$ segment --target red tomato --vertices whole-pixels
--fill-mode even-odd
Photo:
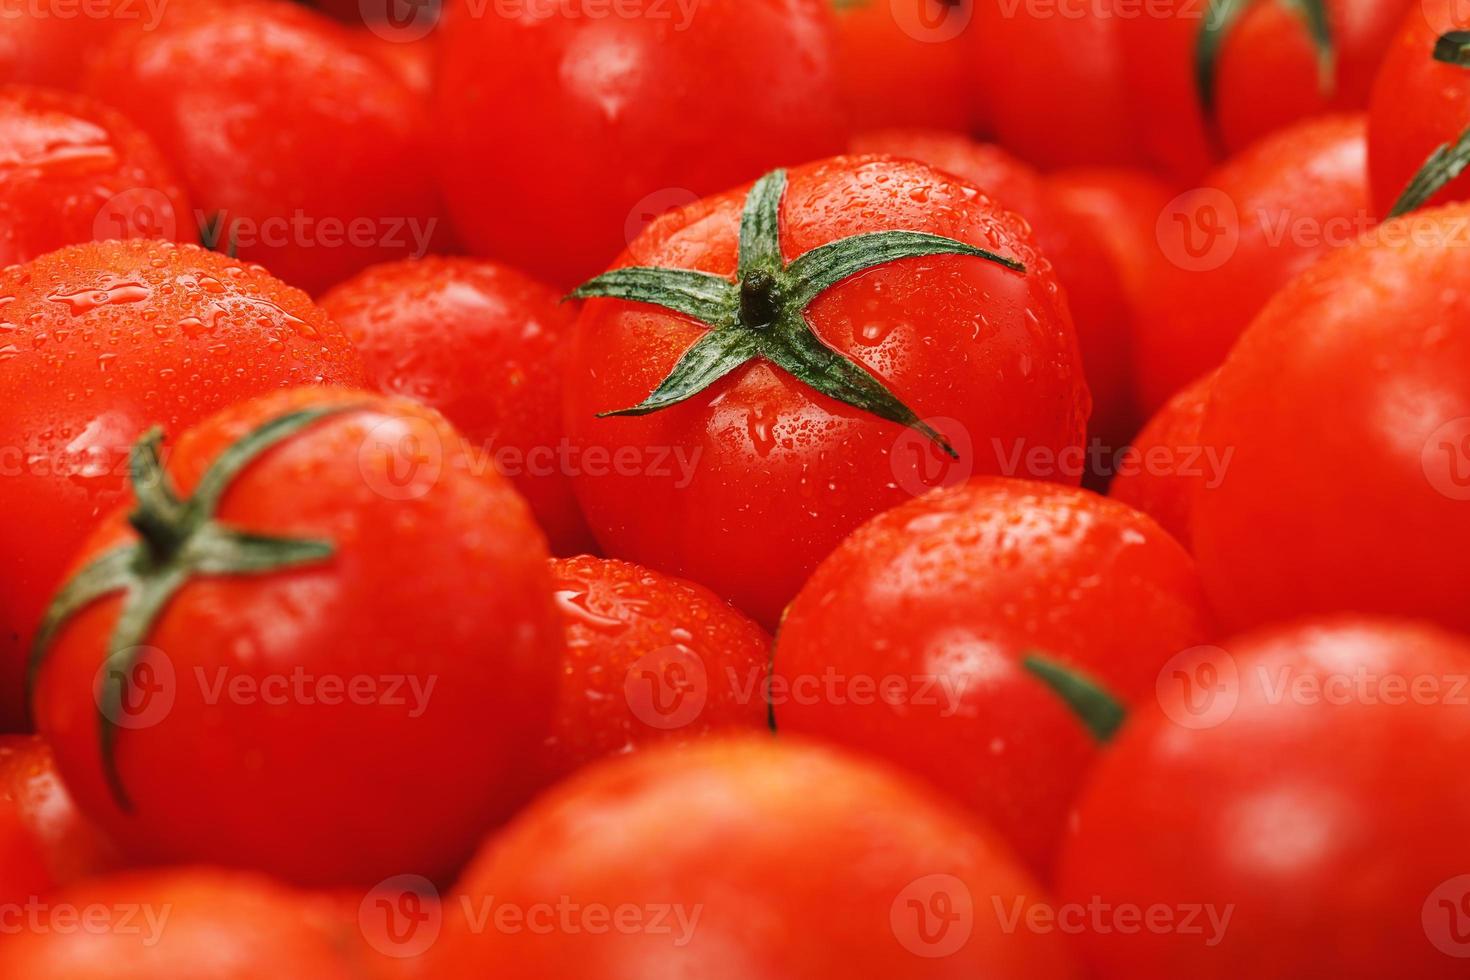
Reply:
[[[593,543],[572,492],[561,417],[563,366],[574,318],[554,291],[503,265],[470,259],[432,258],[373,267],[321,297],[322,308],[347,331],[364,360],[371,385],[382,392],[410,397],[442,412],[469,441],[466,449],[511,478],[528,501],[557,554],[574,554],[592,549]]]
[[[391,70],[408,89],[427,102],[432,90],[437,50],[434,36],[430,33],[418,38],[416,30],[411,37],[397,35],[390,29],[365,27],[354,33],[358,48],[375,58]]]
[[[192,246],[134,241],[71,246],[0,274],[0,396],[9,407],[0,417],[0,467],[0,555],[4,555],[0,610],[0,729],[16,730],[24,721],[22,670],[34,630],[66,566],[96,522],[122,499],[129,448],[152,423],[176,432],[234,402],[287,385],[363,383],[362,367],[345,334],[302,294],[270,277],[265,271]]]
[[[1151,6],[1151,15],[1122,19],[1119,34],[1130,101],[1144,147],[1154,160],[1183,180],[1195,180],[1221,153],[1236,153],[1280,128],[1326,112],[1365,108],[1374,76],[1397,27],[1414,0],[1321,0],[1331,41],[1331,60],[1325,59],[1308,22],[1307,6],[1270,2],[1244,3],[1232,28],[1224,32],[1212,70],[1200,57],[1201,36],[1214,5],[1203,0],[1164,0]],[[1208,114],[1202,78],[1211,79]]]
[[[44,739],[36,736],[0,736],[0,805],[13,805],[41,846],[50,873],[57,883],[64,885],[118,868],[120,860],[115,848],[80,812],[57,771],[53,752]]]
[[[97,57],[86,90],[121,110],[150,133],[180,170],[219,250],[233,243],[241,258],[262,263],[281,278],[315,294],[373,263],[428,251],[442,223],[438,198],[428,167],[428,129],[421,100],[376,59],[359,50],[351,31],[299,6],[285,3],[240,3],[183,12],[156,30],[119,40]]]
[[[340,950],[340,941],[315,902],[263,878],[200,869],[140,872],[89,881],[51,895],[27,928],[0,943],[0,975],[12,977],[46,977],[50,980],[143,980],[167,977],[188,977],[212,980],[269,980],[282,977],[311,977],[326,980],[355,980],[360,976]]]
[[[1161,702],[1130,719],[1081,798],[1061,863],[1058,898],[1063,908],[1102,909],[1075,920],[1095,925],[1080,937],[1097,980],[1145,980],[1328,977],[1358,980],[1387,977],[1462,978],[1470,942],[1464,917],[1470,908],[1470,847],[1463,829],[1470,823],[1470,788],[1455,762],[1470,751],[1470,717],[1460,700],[1470,666],[1470,641],[1411,623],[1344,620],[1268,632],[1227,644],[1160,681]],[[1142,911],[1154,925],[1139,928]],[[1121,928],[1131,910],[1135,927]]]
[[[1046,876],[1071,798],[1097,751],[1099,737],[1025,659],[1033,653],[1085,675],[1126,704],[1148,697],[1159,669],[1172,656],[1203,641],[1208,623],[1194,563],[1180,546],[1149,519],[1118,503],[1077,489],[1003,479],[978,479],[892,509],[855,532],[819,568],[788,611],[777,639],[772,696],[778,732],[820,736],[903,765],[948,792],[995,827],[1039,875]]]
[[[640,749],[671,739],[683,741],[721,731],[765,729],[769,721],[765,689],[772,640],[761,628],[701,586],[619,561],[584,556],[552,562],[555,597],[566,628],[568,656],[563,668],[555,731],[546,751],[551,772],[562,776],[600,757]]]
[[[185,434],[171,455],[168,470],[186,506],[145,498],[140,516],[117,510],[82,551],[66,594],[74,613],[43,643],[34,701],[36,719],[80,805],[134,855],[161,860],[249,867],[311,884],[361,884],[406,871],[440,878],[454,873],[484,831],[512,813],[531,791],[523,762],[548,735],[563,639],[552,600],[545,545],[521,500],[497,474],[472,472],[454,431],[435,413],[412,402],[347,391],[294,390],[236,406]],[[116,584],[150,591],[152,616],[121,621]],[[275,542],[205,558],[212,539],[235,528]],[[120,570],[96,584],[94,563],[126,547]],[[218,521],[209,518],[208,494],[224,491]],[[216,466],[244,466],[232,480]],[[109,649],[135,651],[103,662]]]
[[[1280,292],[1246,333],[1219,373],[1202,428],[1202,443],[1235,450],[1222,485],[1196,497],[1191,535],[1209,593],[1227,623],[1236,628],[1323,611],[1380,612],[1430,618],[1461,630],[1470,629],[1470,615],[1462,585],[1470,575],[1470,555],[1461,545],[1470,533],[1470,336],[1453,325],[1470,316],[1470,294],[1456,286],[1470,275],[1470,254],[1462,238],[1470,207],[1455,206],[1384,224],[1365,242],[1328,256]]]
[[[575,484],[590,524],[608,553],[703,583],[770,627],[816,565],[847,533],[871,516],[941,483],[958,482],[973,473],[1008,472],[1077,482],[1064,463],[1081,448],[1088,401],[1071,321],[1055,277],[1020,222],[964,184],[918,163],[840,157],[792,171],[777,222],[780,254],[788,261],[847,236],[903,229],[960,239],[1025,265],[1025,273],[972,255],[942,255],[883,264],[821,293],[802,315],[822,345],[874,373],[919,417],[940,426],[959,457],[951,461],[927,435],[828,397],[767,360],[751,361],[680,404],[642,417],[597,418],[597,414],[640,404],[708,329],[686,316],[625,301],[590,300],[580,316],[569,366],[566,416],[569,435],[586,462]],[[736,276],[739,228],[749,188],[712,198],[653,224],[619,261],[618,266],[666,266]]]
[[[1380,217],[1389,213],[1410,182],[1440,146],[1455,143],[1470,124],[1470,72],[1460,65],[1442,62],[1432,57],[1439,35],[1470,27],[1470,17],[1454,0],[1425,0],[1408,14],[1385,57],[1372,93],[1369,129],[1369,162],[1374,204]],[[1470,199],[1470,177],[1460,176],[1428,199],[1433,204]]]
[[[1120,278],[1107,244],[1100,239],[1090,223],[1059,204],[1038,172],[996,145],[977,143],[962,135],[933,131],[893,130],[861,134],[851,142],[854,152],[887,154],[919,160],[969,181],[989,194],[996,202],[1026,219],[1043,254],[1053,265],[1071,308],[1094,407],[1088,431],[1112,448],[1122,446],[1135,429],[1130,373],[1129,314]]]
[[[985,101],[982,111],[997,141],[1026,160],[1046,169],[1087,164],[1127,164],[1142,162],[1126,101],[1118,11],[1128,0],[1089,0],[1085,3],[1053,3],[1044,17],[1030,9],[1030,0],[993,0],[976,4],[976,20],[970,31],[972,76]]]
[[[978,109],[968,69],[965,37],[974,15],[974,0],[830,0],[837,14],[838,58],[843,96],[850,122],[856,127],[923,126],[967,131],[975,121]]]
[[[115,111],[83,96],[20,86],[4,86],[0,92],[0,213],[6,218],[0,232],[0,267],[27,261],[68,244],[105,239],[144,238],[197,241],[193,217],[184,194],[158,150],[144,134]]]
[[[16,920],[22,918],[28,910],[37,906],[41,898],[55,886],[43,852],[43,848],[17,806],[11,801],[0,799],[0,912],[4,917],[7,937],[14,932]],[[18,977],[28,975],[23,973],[5,974]]]
[[[1225,476],[1230,457],[1204,446],[1201,439],[1201,428],[1215,377],[1212,373],[1180,391],[1149,422],[1133,441],[1127,469],[1120,468],[1109,490],[1110,496],[1151,517],[1188,548],[1190,542],[1189,528],[1194,496],[1206,489],[1213,490]]]
[[[458,236],[477,254],[504,259],[558,285],[569,286],[603,269],[657,214],[753,178],[772,166],[799,163],[840,151],[843,141],[834,31],[828,0],[631,0],[610,16],[582,16],[579,4],[533,3],[516,8],[517,15],[459,0],[445,10],[434,122],[442,140],[436,162]]]
[[[591,770],[538,801],[486,847],[462,880],[429,965],[434,976],[600,980],[607,977],[701,976],[732,980],[817,980],[821,978],[1059,978],[1076,976],[1061,936],[1002,925],[1002,916],[1025,916],[1044,902],[1036,886],[991,836],[924,792],[888,772],[816,747],[751,739],[646,754]],[[504,919],[505,910],[524,916],[521,928],[497,927]]]
[[[1166,262],[1160,262],[1135,334],[1136,375],[1144,409],[1153,413],[1183,387],[1219,366],[1246,327],[1276,291],[1331,250],[1352,243],[1373,224],[1367,190],[1365,124],[1362,116],[1333,116],[1309,120],[1273,135],[1206,175],[1200,187],[1176,198],[1158,218],[1158,240]]]

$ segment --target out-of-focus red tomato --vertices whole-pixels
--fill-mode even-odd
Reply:
[[[1190,541],[1190,522],[1195,494],[1216,488],[1228,469],[1230,455],[1203,445],[1200,433],[1214,378],[1213,373],[1176,393],[1133,440],[1126,470],[1120,470],[1112,482],[1109,495],[1152,517],[1188,548]]]
[[[968,131],[977,120],[978,102],[968,66],[969,50],[967,35],[972,27],[976,0],[831,0],[837,13],[839,66],[843,94],[850,124],[859,129],[898,126],[921,126]]]

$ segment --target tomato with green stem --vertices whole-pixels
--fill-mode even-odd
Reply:
[[[128,853],[141,859],[245,867],[310,884],[366,884],[392,874],[452,875],[486,829],[507,817],[538,787],[524,762],[549,733],[563,639],[552,601],[545,543],[523,502],[497,473],[476,471],[443,417],[415,403],[357,392],[300,389],[271,395],[234,407],[184,434],[163,469],[157,430],[139,442],[132,456],[134,503],[110,515],[79,556],[35,643],[31,672],[35,716],[77,801]],[[384,828],[411,826],[414,833],[385,834]]]
[[[1055,276],[1019,220],[963,182],[919,163],[852,156],[771,173],[749,188],[711,198],[652,224],[611,271],[581,286],[574,295],[586,299],[570,355],[566,399],[567,432],[585,463],[574,483],[586,517],[607,553],[702,583],[770,628],[821,558],[863,520],[939,483],[978,473],[1018,472],[1077,482],[1064,457],[1081,451],[1089,401],[1071,320]]]
[[[820,566],[785,615],[774,654],[772,698],[779,733],[820,737],[883,758],[920,775],[971,809],[997,830],[1040,877],[1047,877],[1073,795],[1126,707],[1151,696],[1157,671],[1173,656],[1204,641],[1211,627],[1197,571],[1183,548],[1152,520],[1117,502],[1074,488],[991,477],[931,494],[880,515],[849,536]]]

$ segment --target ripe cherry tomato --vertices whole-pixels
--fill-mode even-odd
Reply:
[[[1166,262],[1156,264],[1156,276],[1137,326],[1135,341],[1136,373],[1143,407],[1153,413],[1175,393],[1219,365],[1246,327],[1277,290],[1328,252],[1351,243],[1374,224],[1367,190],[1365,123],[1363,116],[1328,116],[1303,122],[1277,133],[1210,172],[1199,187],[1175,199],[1158,219],[1158,239]]]
[[[1470,858],[1470,789],[1454,762],[1470,750],[1470,717],[1460,700],[1470,668],[1470,643],[1460,636],[1406,623],[1342,620],[1271,631],[1225,644],[1160,681],[1161,702],[1129,719],[1081,798],[1061,863],[1058,901],[1101,911],[1080,921],[1097,925],[1079,936],[1097,980],[1144,980],[1329,977],[1353,980],[1397,976],[1431,979],[1464,977]],[[1120,928],[1128,911],[1148,913],[1153,927]]]
[[[701,0],[696,4],[634,0],[612,16],[582,16],[579,4],[532,3],[510,13],[460,0],[447,6],[441,34],[435,122],[442,139],[436,162],[458,236],[475,254],[504,259],[558,285],[570,286],[607,267],[650,217],[759,176],[766,169],[840,152],[846,135],[842,126],[834,28],[828,0]]]
[[[1208,627],[1197,571],[1184,549],[1151,520],[1118,503],[1075,488],[991,478],[932,494],[884,513],[855,532],[820,567],[787,612],[776,645],[772,698],[778,732],[819,736],[893,761],[927,778],[988,820],[1040,876],[1046,876],[1071,798],[1108,732],[1086,721],[1048,682],[1047,663],[1079,673],[1124,705],[1149,696],[1158,669],[1174,655],[1203,641]]]
[[[373,263],[429,251],[443,222],[428,162],[428,129],[421,100],[376,59],[360,51],[349,29],[291,3],[238,3],[182,13],[155,30],[120,39],[99,55],[89,75],[87,91],[121,110],[150,133],[180,170],[213,244],[266,266],[285,281],[315,294]]]
[[[340,938],[314,899],[291,892],[262,877],[205,870],[167,870],[131,873],[87,881],[51,895],[22,930],[0,943],[0,974],[13,977],[46,977],[52,980],[141,980],[148,977],[196,977],[211,980],[266,980],[271,977],[318,977],[324,980],[355,980],[361,976],[341,951]]]
[[[193,217],[182,188],[150,139],[117,112],[83,96],[20,86],[0,87],[0,212],[6,218],[0,230],[0,267],[24,262],[68,244],[105,239],[144,238],[198,241]]]
[[[977,2],[975,23],[970,30],[972,76],[982,95],[982,113],[997,141],[1033,164],[1048,169],[1064,166],[1130,164],[1142,161],[1126,101],[1123,58],[1113,0],[1051,4],[1048,17],[1033,14],[1026,0]]]
[[[828,977],[989,978],[996,980],[1075,977],[1062,936],[1002,924],[1002,916],[1026,915],[1045,902],[1036,886],[993,837],[942,802],[886,770],[807,744],[750,739],[648,753],[595,768],[542,798],[490,843],[468,870],[445,914],[444,932],[428,963],[434,976],[554,977],[577,980],[611,977],[717,976],[724,980],[815,980]],[[507,909],[524,915],[522,929],[497,928],[493,916]],[[597,927],[597,916],[617,915],[617,926]]]
[[[1217,12],[1226,6],[1198,0],[1164,0],[1150,6],[1150,14],[1119,21],[1126,85],[1141,140],[1155,163],[1169,169],[1181,180],[1194,181],[1220,155],[1237,153],[1276,130],[1322,113],[1365,108],[1377,69],[1405,12],[1419,6],[1411,0],[1309,0],[1300,4],[1262,0],[1230,5],[1231,14],[1220,20]],[[1201,40],[1210,25],[1222,27],[1213,46]],[[1318,11],[1325,21],[1325,30],[1314,26]]]
[[[471,259],[433,258],[373,267],[321,297],[322,308],[348,332],[364,361],[371,385],[382,392],[407,396],[441,411],[468,440],[467,449],[511,478],[528,501],[557,554],[571,555],[592,549],[593,543],[572,492],[561,417],[563,363],[575,316],[553,290],[503,265]]]
[[[1454,206],[1383,224],[1364,242],[1327,256],[1280,292],[1245,334],[1218,375],[1202,430],[1202,443],[1235,450],[1222,485],[1196,497],[1191,536],[1209,594],[1228,625],[1237,628],[1319,612],[1380,612],[1430,618],[1463,631],[1470,628],[1462,584],[1470,575],[1470,556],[1461,545],[1470,534],[1470,337],[1452,325],[1470,314],[1470,294],[1454,285],[1470,274],[1470,256],[1463,235],[1470,207]]]
[[[1170,399],[1133,441],[1131,469],[1119,471],[1110,488],[1110,496],[1150,516],[1186,546],[1190,545],[1190,524],[1194,496],[1206,489],[1215,489],[1230,465],[1228,457],[1217,452],[1213,457],[1201,441],[1201,429],[1214,378],[1213,373],[1183,389]]]
[[[1052,263],[1072,311],[1094,408],[1088,431],[1113,448],[1123,446],[1136,427],[1132,405],[1129,311],[1120,278],[1107,245],[1098,236],[1090,223],[1059,204],[1038,172],[996,145],[977,143],[960,134],[914,130],[890,130],[858,135],[851,144],[854,152],[887,154],[919,160],[969,181],[1006,208],[1025,218],[1043,255]]]
[[[22,670],[33,632],[65,568],[97,521],[122,499],[129,448],[146,427],[159,423],[176,432],[234,402],[287,385],[363,384],[362,365],[343,332],[298,291],[285,286],[262,270],[195,247],[137,240],[72,246],[0,273],[0,391],[9,407],[0,417],[0,555],[4,556],[0,617],[0,728],[15,731],[24,723]]]
[[[548,769],[561,776],[603,756],[640,749],[668,739],[687,740],[720,731],[765,729],[769,720],[765,692],[772,640],[762,629],[703,587],[620,561],[585,556],[552,562],[555,597],[566,628],[567,648],[554,735],[547,748]]]
[[[837,15],[838,58],[843,96],[850,122],[856,127],[921,126],[967,131],[976,120],[978,107],[967,63],[967,37],[974,15],[975,0],[831,0]]]
[[[120,867],[120,858],[115,848],[80,812],[57,771],[53,752],[47,742],[38,736],[0,736],[0,807],[13,807],[33,834],[43,852],[50,875],[59,884],[64,885]]]
[[[484,831],[512,813],[531,791],[524,763],[549,733],[563,639],[553,602],[544,541],[519,497],[497,474],[474,472],[447,422],[416,403],[355,392],[297,389],[238,405],[185,434],[170,457],[167,479],[156,471],[156,445],[145,439],[134,453],[136,504],[111,515],[81,554],[37,644],[35,715],[80,806],[132,854],[159,860],[247,867],[312,884],[362,884],[405,872],[440,877],[454,873]]]
[[[723,333],[657,306],[592,299],[580,315],[569,366],[566,418],[569,436],[587,461],[575,484],[591,526],[608,553],[701,582],[770,628],[817,563],[863,520],[934,486],[980,473],[1017,473],[1077,482],[1057,464],[1082,446],[1088,399],[1071,321],[1055,276],[1019,220],[955,179],[918,163],[850,156],[800,168],[788,174],[784,197],[772,194],[781,172],[653,223],[617,266],[685,269],[725,303],[740,292],[742,311]],[[941,236],[971,254],[942,254],[877,264],[809,299],[813,279],[781,283],[845,246],[813,254],[813,248],[871,233],[899,231]],[[693,345],[732,344],[737,357],[768,343],[789,368],[762,357],[731,368],[708,388],[653,414],[599,418],[597,414],[638,407],[663,384]],[[753,243],[738,266],[742,209],[749,205]],[[957,459],[942,450],[926,419],[938,428]],[[779,307],[774,326],[762,324],[767,305]],[[791,263],[768,273],[763,255]]]

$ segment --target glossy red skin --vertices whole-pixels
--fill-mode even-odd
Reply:
[[[1198,196],[1180,198],[1158,218],[1158,236],[1166,245],[1135,334],[1135,370],[1142,407],[1152,413],[1183,387],[1219,366],[1246,327],[1280,288],[1331,250],[1351,243],[1374,224],[1367,188],[1365,119],[1361,115],[1319,117],[1280,131],[1205,175]],[[1208,235],[1209,227],[1237,227],[1239,243],[1229,252],[1231,238]],[[1202,263],[1184,249],[1186,241],[1195,243]],[[1225,201],[1234,207],[1234,221]]]
[[[570,287],[604,270],[637,232],[637,219],[759,177],[764,171],[840,152],[845,140],[830,0],[701,0],[682,31],[678,4],[635,4],[638,16],[580,17],[578,4],[527,4],[516,20],[498,14],[494,5],[477,18],[466,0],[451,1],[438,34],[441,46],[434,126],[441,139],[435,159],[457,235],[474,254],[504,259],[559,286]]]
[[[414,40],[366,27],[353,32],[358,48],[377,59],[392,71],[407,88],[426,101],[432,92],[434,69],[437,53],[435,37],[432,33]]]
[[[116,849],[80,812],[58,773],[53,752],[43,738],[29,736],[0,736],[0,806],[13,806],[40,845],[50,876],[61,885],[114,870],[122,865]]]
[[[943,256],[892,263],[836,285],[807,308],[807,320],[823,341],[869,368],[921,417],[954,419],[951,429],[972,444],[952,467],[916,432],[827,398],[763,361],[747,364],[687,402],[648,416],[598,419],[596,413],[636,405],[647,396],[705,329],[686,318],[624,301],[589,300],[579,318],[569,368],[565,419],[573,444],[600,453],[636,447],[645,463],[635,475],[609,467],[575,480],[584,512],[607,553],[702,583],[770,628],[821,558],[864,520],[947,478],[1016,467],[1024,476],[1037,467],[1031,451],[1049,460],[1082,446],[1089,403],[1072,324],[1055,277],[1018,219],[959,181],[916,163],[848,156],[792,170],[782,218],[782,249],[788,260],[839,237],[895,229],[932,232],[988,247],[1027,265],[1025,276],[983,259]],[[672,265],[734,276],[740,210],[745,188],[660,219],[618,260],[619,265]],[[642,447],[670,447],[694,463],[688,480],[673,463],[665,476]],[[1077,481],[1046,463],[1048,477]]]
[[[885,130],[858,135],[850,146],[855,153],[880,153],[920,160],[971,182],[1001,205],[1026,219],[1044,256],[1050,261],[1065,292],[1075,324],[1093,406],[1088,432],[1112,447],[1122,446],[1136,427],[1132,405],[1129,309],[1112,255],[1089,221],[1062,207],[1047,186],[1041,174],[997,145],[975,142],[961,134],[918,130]]]
[[[429,142],[422,100],[376,58],[360,50],[351,31],[310,10],[288,3],[240,3],[186,12],[150,32],[118,40],[96,58],[85,89],[119,109],[150,133],[179,169],[196,207],[207,217],[223,212],[237,224],[239,257],[266,265],[276,276],[315,294],[372,264],[423,252],[423,234],[446,232],[436,189],[426,164]]]
[[[1093,677],[1126,705],[1148,699],[1159,668],[1176,654],[1205,640],[1210,625],[1194,563],[1177,542],[1143,514],[1085,490],[989,477],[921,498],[879,516],[849,537],[819,568],[785,615],[774,658],[774,674],[792,696],[773,688],[778,732],[822,737],[893,762],[922,776],[986,819],[1041,878],[1047,877],[1071,799],[1098,752],[1095,738],[1060,697],[1021,665],[1025,655],[1039,652]],[[834,673],[840,678],[901,678],[905,684],[893,698],[861,697],[857,686],[817,697],[799,696],[799,684]]]
[[[1149,8],[1157,13],[1123,20],[1119,32],[1128,93],[1140,140],[1154,162],[1182,181],[1194,181],[1223,153],[1236,153],[1275,131],[1322,113],[1358,110],[1366,107],[1376,71],[1405,12],[1420,6],[1412,0],[1324,0],[1336,50],[1334,83],[1330,94],[1323,91],[1316,50],[1300,14],[1285,4],[1256,2],[1243,15],[1221,49],[1217,69],[1217,127],[1208,128],[1200,105],[1196,76],[1196,44],[1209,5],[1195,0],[1163,0]]]
[[[55,883],[46,861],[42,846],[17,805],[6,799],[0,798],[0,908],[7,911],[7,919],[24,910],[51,891]],[[25,974],[9,974],[20,977]]]
[[[977,99],[969,74],[967,34],[973,27],[975,0],[872,0],[855,3],[834,3],[838,33],[838,57],[843,95],[850,124],[859,129],[895,126],[919,126],[962,131],[971,128],[978,115]]]
[[[548,769],[560,777],[602,757],[649,748],[668,741],[695,741],[719,732],[762,731],[769,725],[765,686],[770,662],[771,638],[759,626],[701,586],[625,562],[584,556],[552,561],[554,596],[566,630],[567,643],[554,734],[545,749]],[[649,695],[635,689],[635,685],[655,684]],[[651,700],[634,705],[634,693]]]
[[[362,977],[345,956],[330,923],[313,899],[290,891],[263,877],[200,869],[132,873],[91,880],[56,893],[47,900],[61,921],[62,910],[73,910],[78,920],[87,909],[103,916],[108,927],[94,930],[51,928],[23,930],[0,943],[0,974],[16,977],[47,977],[56,980],[150,980],[161,977],[190,977],[199,980],[270,980],[284,976],[350,980]]]
[[[1201,430],[1214,380],[1213,372],[1180,391],[1147,423],[1130,445],[1137,459],[1132,470],[1118,472],[1108,492],[1110,496],[1151,517],[1185,546],[1190,546],[1190,523],[1195,495],[1204,491],[1208,481],[1203,471]]]
[[[1009,150],[1042,169],[1084,165],[1128,165],[1142,162],[1127,103],[1119,16],[1112,9],[1115,0],[1091,0],[1087,3],[1063,4],[1048,16],[1034,15],[1027,3],[977,2],[975,21],[968,34],[972,78],[984,101],[983,112],[991,135]]]
[[[194,218],[180,184],[150,139],[120,114],[91,99],[78,95],[22,86],[0,87],[0,220],[0,267],[21,263],[69,244],[109,238],[162,238],[179,241],[197,241]]]
[[[1361,980],[1391,975],[1426,979],[1464,977],[1464,962],[1432,946],[1420,915],[1438,887],[1470,866],[1465,827],[1470,818],[1470,792],[1457,767],[1445,763],[1470,751],[1470,716],[1454,704],[1344,697],[1311,703],[1281,686],[1353,678],[1359,669],[1379,678],[1403,678],[1458,691],[1470,667],[1470,644],[1461,636],[1395,621],[1342,620],[1269,631],[1225,644],[1239,674],[1234,711],[1216,727],[1186,728],[1155,707],[1136,713],[1098,767],[1079,807],[1060,866],[1059,901],[1179,908],[1203,902],[1234,909],[1221,942],[1205,948],[1202,936],[1161,929],[1079,935],[1097,980],[1142,980],[1327,977]]]
[[[267,420],[308,405],[362,405],[304,430],[251,465],[228,493],[219,514],[222,522],[262,533],[332,541],[338,549],[329,562],[261,575],[194,579],[182,589],[149,631],[146,644],[160,652],[155,677],[173,667],[175,704],[156,724],[120,731],[116,749],[117,769],[136,807],[124,814],[102,782],[93,683],[121,603],[109,596],[87,607],[61,630],[40,673],[34,704],[37,722],[80,806],[133,855],[176,863],[196,862],[257,869],[307,884],[370,884],[402,872],[442,878],[454,873],[487,829],[509,816],[534,788],[523,762],[548,734],[563,640],[551,595],[545,543],[520,498],[498,474],[473,470],[443,417],[414,403],[356,392],[294,390],[236,406],[186,434],[173,450],[169,471],[185,495],[222,449]],[[266,680],[298,669],[308,678],[404,678],[398,692],[330,702],[288,692],[283,699],[217,694],[220,678]],[[135,536],[118,510],[80,554],[76,567]],[[416,437],[422,454],[412,472],[399,445]]]
[[[1219,374],[1202,430],[1203,443],[1235,449],[1227,477],[1217,490],[1196,498],[1192,539],[1211,598],[1229,625],[1237,628],[1319,612],[1351,611],[1431,618],[1459,630],[1470,630],[1470,615],[1461,586],[1470,572],[1470,559],[1460,544],[1470,533],[1470,511],[1463,503],[1467,450],[1449,424],[1470,414],[1470,338],[1450,326],[1470,314],[1470,298],[1451,286],[1470,274],[1470,261],[1461,232],[1470,207],[1452,206],[1381,226],[1373,243],[1354,246],[1327,257],[1279,293],[1246,333]],[[1428,242],[1436,228],[1443,241]]]
[[[1384,58],[1371,95],[1369,130],[1369,164],[1374,204],[1380,216],[1388,214],[1410,181],[1438,147],[1457,140],[1470,123],[1470,74],[1465,68],[1432,59],[1435,42],[1442,33],[1470,26],[1458,5],[1448,0],[1425,0],[1407,15]],[[1470,177],[1461,175],[1429,199],[1430,206],[1470,199]]]
[[[1074,978],[1063,936],[1020,928],[1005,934],[992,905],[1022,913],[1046,900],[998,841],[943,802],[886,769],[796,741],[749,738],[648,753],[594,768],[538,801],[486,847],[470,867],[446,909],[444,932],[428,963],[433,976],[555,977],[576,980],[616,977],[696,976],[713,980],[817,980],[821,978]],[[681,948],[679,926],[664,935],[641,929],[514,931],[472,928],[461,907],[478,913],[492,896],[496,905],[526,907],[563,900],[583,906],[673,906],[700,918]],[[947,875],[954,909],[967,893],[973,902],[973,933],[952,956],[920,956],[903,945],[893,924],[904,913],[905,889],[931,875]],[[930,951],[909,934],[911,948]]]
[[[321,308],[347,331],[364,362],[371,386],[385,393],[407,396],[439,410],[468,439],[468,449],[488,465],[498,464],[530,504],[556,555],[574,555],[596,547],[580,513],[559,449],[563,435],[561,409],[564,356],[575,316],[555,291],[506,266],[481,260],[432,257],[372,267],[321,297]]]
[[[32,633],[69,562],[99,519],[121,501],[128,453],[140,434],[156,423],[175,433],[238,401],[285,386],[364,383],[361,364],[344,333],[303,295],[260,269],[193,246],[135,240],[71,246],[0,274],[0,322],[14,325],[0,344],[16,353],[0,361],[0,395],[11,408],[0,415],[0,445],[8,458],[0,490],[0,553],[5,556],[0,577],[0,730],[20,730],[25,716],[21,680]]]

